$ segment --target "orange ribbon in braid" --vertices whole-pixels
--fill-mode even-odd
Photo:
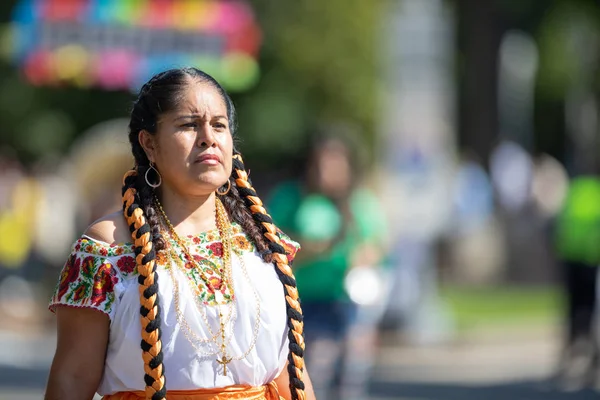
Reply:
[[[163,364],[162,346],[160,329],[161,317],[161,309],[158,294],[158,276],[156,272],[155,252],[153,248],[151,229],[144,216],[143,210],[136,202],[137,192],[135,188],[135,182],[137,178],[137,171],[131,170],[126,173],[123,179],[123,207],[125,219],[130,228],[135,248],[137,270],[139,274],[140,311],[142,328],[141,333],[142,339],[141,343],[145,374],[144,379],[146,386],[145,392],[147,400],[166,400],[166,389]]]
[[[247,206],[251,210],[253,217],[261,227],[264,235],[269,240],[269,249],[272,253],[272,260],[276,266],[276,270],[283,285],[287,307],[290,347],[290,352],[288,358],[288,371],[290,378],[290,389],[293,399],[305,400],[304,384],[302,380],[304,365],[303,359],[305,347],[303,332],[303,320],[299,297],[295,279],[291,268],[288,263],[286,252],[277,233],[277,229],[258,196],[250,181],[240,154],[233,155],[234,176],[236,185]]]

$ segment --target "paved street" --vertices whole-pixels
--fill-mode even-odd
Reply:
[[[600,399],[600,395],[591,391],[564,393],[550,391],[543,381],[551,373],[557,348],[556,339],[550,335],[530,335],[522,338],[475,340],[453,345],[425,348],[388,345],[381,349],[371,390],[373,400],[397,399],[402,400],[575,400]],[[0,349],[0,400],[28,400],[41,399],[54,344],[54,338],[29,338],[16,335],[2,334],[0,338],[4,344]]]
[[[556,338],[549,335],[539,337],[512,337],[506,340],[493,339],[486,341],[481,340],[449,346],[425,348],[388,347],[381,350],[371,392],[374,399],[430,400],[576,400],[599,399],[600,395],[590,390],[571,393],[562,393],[551,390],[545,379],[552,373],[558,348]]]

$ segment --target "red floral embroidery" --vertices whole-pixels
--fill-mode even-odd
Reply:
[[[202,262],[202,261],[206,259],[201,256],[197,254],[194,254],[193,257],[194,261],[198,263]]]
[[[82,283],[77,287],[73,293],[73,295],[72,300],[77,303],[78,302],[82,299],[85,298],[86,291],[86,287],[85,284]]]
[[[223,281],[218,277],[216,276],[208,277],[207,288],[210,293],[214,293],[216,291],[222,291],[222,289],[225,289],[225,285],[223,285]]]
[[[117,266],[122,273],[127,274],[131,274],[134,270],[136,266],[136,262],[134,258],[131,256],[124,256],[119,258],[117,262]]]
[[[223,255],[223,247],[222,243],[218,242],[214,243],[213,243],[207,246],[208,249],[211,250],[215,257],[222,257]]]
[[[77,253],[81,248],[81,243],[77,243],[74,249]]]
[[[109,255],[108,254],[108,250],[107,249],[103,247],[104,248],[100,248],[99,251],[100,255],[105,256]]]
[[[190,263],[189,261],[185,263],[185,268],[190,270],[195,268],[195,264],[191,262]]]
[[[74,254],[69,257],[61,273],[60,281],[58,290],[57,295],[57,300],[61,300],[62,298],[68,291],[71,283],[76,281],[79,276],[81,263],[81,260]]]
[[[92,256],[87,256],[87,257],[83,259],[81,266],[81,274],[87,277],[91,277],[93,273],[95,264],[95,258]]]
[[[101,305],[106,299],[108,293],[114,292],[114,287],[118,282],[115,270],[110,263],[103,263],[99,268],[94,277],[94,281],[92,290],[91,303],[96,306]]]
[[[197,245],[201,244],[202,241],[201,240],[198,236],[194,236],[192,239],[193,243]]]

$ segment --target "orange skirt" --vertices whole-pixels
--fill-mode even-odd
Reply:
[[[231,386],[223,388],[188,390],[182,390],[168,391],[167,396],[168,400],[237,400],[241,399],[256,400],[283,400],[280,396],[275,381],[264,386],[254,387],[239,385]],[[136,391],[134,392],[119,392],[115,394],[104,396],[102,400],[142,400],[146,399],[144,391]]]

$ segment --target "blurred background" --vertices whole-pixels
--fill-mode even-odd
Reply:
[[[275,221],[305,248],[294,263],[307,320],[308,364],[320,399],[593,399],[600,388],[600,358],[596,325],[597,266],[600,262],[600,102],[600,2],[596,0],[284,0],[213,1],[201,0],[6,0],[0,3],[0,334],[0,399],[41,400],[55,344],[55,320],[46,307],[72,243],[92,221],[120,207],[120,177],[133,164],[127,139],[127,118],[137,89],[160,69],[194,65],[213,75],[230,91],[239,113],[240,146],[258,192],[270,206]]]

